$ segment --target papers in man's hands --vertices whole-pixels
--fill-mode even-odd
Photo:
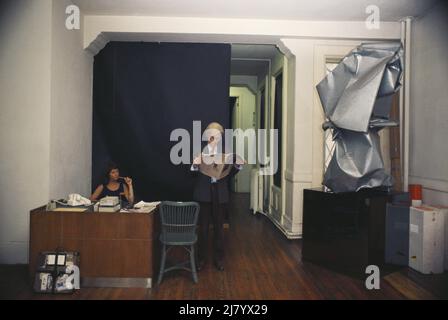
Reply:
[[[245,163],[244,159],[237,155],[232,153],[226,154],[220,154],[212,155],[202,154],[201,162],[199,165],[199,170],[201,173],[217,180],[219,180],[225,177],[230,174],[232,167],[236,164],[241,165]]]

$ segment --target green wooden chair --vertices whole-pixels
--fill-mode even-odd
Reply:
[[[195,258],[195,249],[194,247],[197,241],[197,234],[196,232],[198,219],[200,208],[199,204],[195,202],[179,202],[163,201],[160,206],[161,228],[160,240],[162,244],[162,251],[160,271],[159,272],[158,285],[161,284],[164,273],[174,270],[179,269],[187,270],[192,272],[193,280],[196,284],[198,281]],[[190,258],[189,260],[175,265],[165,269],[166,257],[169,250],[175,246],[182,246],[189,252]],[[190,264],[190,268],[187,268],[188,264]]]

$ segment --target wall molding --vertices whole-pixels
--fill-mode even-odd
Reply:
[[[301,239],[302,237],[302,233],[300,232],[293,232],[289,230],[288,230],[281,224],[272,216],[268,214],[264,213],[260,213],[262,214],[268,218],[286,237],[288,239]]]
[[[30,244],[26,241],[5,241],[0,243],[0,264],[28,264],[29,262],[28,245]]]
[[[409,180],[411,184],[421,184],[423,189],[425,189],[448,193],[448,181],[445,180],[428,178],[409,175]]]
[[[398,39],[400,34],[400,22],[382,22],[381,29],[366,29],[364,21],[316,21],[249,19],[202,18],[182,17],[127,16],[98,15],[84,15],[84,48],[88,49],[101,33],[107,33],[111,41],[148,41],[148,35],[155,35],[160,38],[161,33],[163,39],[174,42],[230,42],[241,40],[245,43],[264,43],[279,44],[282,50],[288,57],[292,56],[291,52],[278,41],[282,38],[314,38],[347,39]]]
[[[283,218],[283,226],[285,229],[286,230],[295,230],[299,229],[302,230],[302,223],[294,223],[292,219],[286,215],[284,215]],[[294,234],[299,234],[301,237],[301,231],[288,231],[289,233]]]
[[[95,55],[101,51],[107,44],[110,40],[110,38],[103,32],[101,32],[96,38],[94,41],[90,42],[88,46],[85,48],[87,51],[93,55]]]
[[[285,172],[285,179],[290,182],[293,183],[312,183],[313,174],[309,173],[294,172],[288,169],[286,169]]]

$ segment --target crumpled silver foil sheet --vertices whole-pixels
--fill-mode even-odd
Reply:
[[[385,127],[398,125],[389,119],[392,103],[393,94],[398,91],[401,86],[403,49],[400,43],[392,42],[362,44],[345,56],[336,68],[325,77],[316,87],[322,104],[327,121],[323,125],[324,130],[333,129],[333,138],[336,144],[334,153],[324,176],[323,184],[335,192],[342,192],[357,191],[363,188],[384,187],[391,187],[393,183],[392,177],[385,171],[381,154],[378,132]]]

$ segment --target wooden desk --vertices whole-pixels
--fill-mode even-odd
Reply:
[[[158,227],[159,223],[157,209],[152,213],[142,213],[62,212],[46,211],[45,206],[30,211],[30,238],[29,261],[29,273],[32,280],[34,276],[38,254],[43,251],[54,251],[58,246],[67,251],[78,251],[80,255],[81,284],[85,286],[104,287],[151,287],[152,281],[157,274],[159,252]]]

